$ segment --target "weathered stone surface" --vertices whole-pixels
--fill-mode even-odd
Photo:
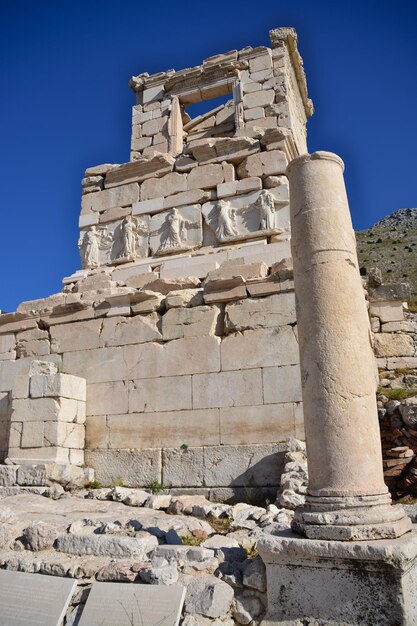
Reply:
[[[378,317],[382,323],[386,322],[399,321],[403,321],[404,318],[402,302],[379,302],[375,303],[370,303],[370,315],[374,317]]]
[[[368,290],[369,294],[369,298],[371,302],[382,301],[408,301],[411,294],[410,283],[385,283],[378,286],[370,286]]]
[[[210,617],[219,617],[228,612],[231,606],[233,599],[233,590],[230,586],[213,576],[203,576],[188,581],[185,602],[185,609],[186,613],[194,613]]]
[[[149,315],[143,315],[130,318],[124,317],[116,317],[104,320],[100,336],[100,345],[105,346],[119,346],[137,343],[142,343],[150,341],[160,340],[163,337],[158,329],[159,316],[154,312]]]
[[[122,207],[130,205],[139,200],[139,185],[135,183],[118,186],[112,189],[108,189],[84,196],[90,203],[90,209],[95,212],[102,212],[117,207]]]
[[[94,467],[96,479],[104,485],[110,485],[122,477],[124,484],[134,486],[143,486],[151,484],[153,482],[161,482],[161,451],[156,446],[152,449],[141,449],[140,452],[131,449],[132,439],[127,449],[103,449],[87,449],[85,454],[86,462],[90,466]],[[90,448],[94,448],[94,441],[91,441]],[[105,423],[102,428],[107,431]],[[87,423],[87,434],[88,432],[88,421]]]
[[[155,178],[147,179],[141,186],[141,200],[143,201],[166,196],[185,191],[187,191],[187,179],[186,175],[175,172],[172,172],[160,178]]]
[[[56,540],[56,549],[60,552],[65,552],[71,554],[122,557],[123,558],[140,557],[144,558],[152,550],[158,545],[158,539],[149,533],[143,532],[139,532],[133,537],[102,535],[76,535],[72,534],[64,535],[60,535]]]
[[[244,625],[250,624],[260,616],[264,611],[264,606],[259,596],[246,590],[240,591],[236,594],[235,606],[233,610],[233,616],[236,622],[236,623]]]
[[[25,539],[30,550],[37,551],[46,550],[52,548],[57,537],[63,533],[65,529],[61,526],[43,522],[41,521],[37,521],[28,526],[23,533]]]
[[[185,289],[183,290],[172,291],[167,294],[165,302],[167,309],[178,307],[190,307],[199,306],[204,303],[203,298],[203,289]]]
[[[217,306],[198,306],[191,308],[173,308],[168,310],[162,319],[162,336],[165,341],[169,341],[173,339],[179,339],[185,337],[193,337],[219,335],[221,333],[222,325],[221,309]]]
[[[131,310],[134,315],[144,313],[151,313],[155,311],[159,311],[163,308],[165,299],[163,295],[149,290],[141,290],[135,297],[135,304],[131,306]]]
[[[145,283],[143,286],[145,289],[154,291],[159,293],[165,295],[169,294],[170,292],[184,289],[192,289],[196,288],[200,286],[200,280],[192,275],[187,277],[176,279],[177,280],[160,278],[155,279],[152,277],[149,282]]]
[[[265,403],[301,402],[302,398],[301,393],[301,375],[299,365],[289,365],[291,366],[271,367],[263,368],[263,395]]]
[[[211,284],[218,286],[220,286],[222,282],[240,276],[246,280],[256,278],[266,277],[268,273],[268,266],[262,262],[245,264],[233,262],[227,262],[222,264],[220,268],[209,272],[206,279],[205,284],[206,286],[211,288]]]
[[[246,369],[260,367],[297,364],[299,360],[297,340],[293,328],[288,325],[275,328],[243,331],[242,333],[224,338],[221,345],[222,370]]]
[[[225,313],[225,326],[228,331],[232,332],[247,330],[253,330],[259,328],[271,328],[294,323],[296,319],[295,310],[295,299],[293,293],[283,293],[260,299],[248,299],[227,305]]]
[[[287,162],[284,152],[277,150],[272,150],[267,152],[263,152],[248,156],[237,168],[237,176],[241,179],[249,177],[257,177],[264,178],[273,175],[281,175],[285,173]]]
[[[265,567],[261,557],[255,557],[247,562],[243,570],[243,584],[248,587],[255,589],[261,592],[265,592],[267,585]]]
[[[175,564],[171,565],[166,565],[166,564],[161,567],[150,567],[142,569],[139,574],[141,580],[145,583],[153,585],[170,585],[175,584],[178,580],[179,575],[177,568]]]
[[[110,414],[122,414],[127,412],[128,408],[128,386],[126,382],[122,381],[111,381],[113,382],[94,383],[88,384],[87,403],[88,416]]]
[[[137,448],[147,448],[178,447],[185,443],[190,446],[199,446],[203,443],[209,445],[219,444],[219,422],[218,409],[207,409],[205,410],[192,410],[170,411],[108,416],[107,421],[110,434],[109,448],[117,449],[130,448],[133,440]]]
[[[136,181],[140,182],[148,178],[159,177],[173,170],[174,159],[171,155],[167,154],[158,153],[149,158],[142,157],[136,161],[124,164],[110,172],[106,176],[105,186],[116,185]],[[138,197],[135,201],[139,199]]]
[[[403,419],[406,425],[410,426],[412,428],[416,428],[417,424],[417,396],[415,397],[411,397],[401,403],[398,408]]]
[[[0,465],[0,486],[5,487],[11,486],[16,484],[17,480],[17,467],[9,465]]]
[[[59,324],[51,326],[50,330],[51,336],[51,346],[53,352],[63,353],[72,351],[93,349],[99,347],[100,343],[100,332],[102,325],[102,320],[94,320],[82,321],[72,324]]]
[[[208,408],[233,406],[260,405],[263,403],[262,389],[262,380],[261,369],[254,369],[239,371],[231,371],[212,374],[193,375],[193,408]]]
[[[53,375],[35,375],[30,377],[30,397],[34,398],[59,397],[81,401],[85,401],[86,397],[86,381],[82,378],[66,374],[57,373]]]
[[[202,337],[189,337],[171,341],[163,345],[156,343],[147,343],[140,346],[127,346],[123,348],[124,355],[123,360],[126,370],[121,367],[118,373],[125,371],[128,378],[155,378],[167,376],[194,374],[206,372],[215,372],[220,370],[220,337]],[[107,350],[116,350],[110,348]]]
[[[295,435],[295,404],[290,403],[242,407],[220,407],[220,439],[222,444],[231,444],[235,445],[277,442],[283,441],[287,438]]]
[[[129,412],[134,413],[138,413],[156,411],[169,411],[188,409],[192,409],[192,397],[191,376],[172,376],[174,377],[155,378],[131,381],[129,388]]]
[[[111,582],[131,582],[135,581],[138,575],[137,571],[133,571],[132,569],[135,564],[135,561],[114,561],[100,569],[96,574],[96,578],[98,581]]]
[[[378,333],[374,335],[374,352],[377,357],[401,357],[414,356],[415,350],[413,339],[408,335],[400,333]]]
[[[224,182],[224,176],[221,164],[212,164],[208,165],[203,165],[196,168],[192,169],[187,178],[187,184],[188,190],[199,189],[204,189],[215,188],[220,183]]]

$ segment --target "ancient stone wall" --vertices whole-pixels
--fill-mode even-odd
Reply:
[[[136,94],[132,123],[131,162],[119,165],[107,164],[88,168],[83,179],[79,246],[83,268],[64,279],[64,290],[45,299],[22,303],[15,313],[0,315],[0,459],[11,455],[29,461],[47,462],[44,415],[32,416],[34,398],[25,395],[25,405],[30,418],[16,414],[20,380],[27,384],[33,360],[55,362],[60,374],[86,379],[86,417],[74,413],[49,451],[59,462],[84,463],[80,442],[85,430],[85,462],[96,470],[96,478],[105,485],[121,479],[128,485],[145,486],[154,482],[175,488],[221,489],[214,497],[225,498],[231,490],[276,486],[286,438],[304,436],[290,241],[288,181],[285,174],[288,161],[306,150],[306,120],[312,111],[293,29],[271,30],[271,47],[247,48],[212,57],[196,68],[132,77],[130,84]],[[370,293],[372,325],[377,355],[388,368],[397,359],[416,359],[404,325],[401,295]],[[186,111],[190,104],[230,94],[230,100],[193,120]],[[68,432],[78,431],[76,445],[67,445]],[[29,438],[29,427],[38,437]]]

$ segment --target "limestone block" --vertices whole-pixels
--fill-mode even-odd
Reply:
[[[50,327],[51,341],[51,347],[53,352],[63,353],[80,350],[88,350],[98,348],[100,344],[100,333],[102,325],[102,321],[98,319],[66,324],[58,324]]]
[[[85,445],[85,429],[84,425],[72,423],[56,422],[46,422],[44,425],[44,445],[49,446],[55,446],[69,448],[84,449]]]
[[[86,450],[85,455],[86,465],[94,467],[96,479],[104,485],[111,485],[122,476],[125,485],[135,487],[146,486],[154,482],[162,483],[161,470],[161,449],[149,449],[151,450],[142,449],[140,452],[140,461],[138,464],[138,452],[134,450]]]
[[[85,425],[86,449],[92,450],[95,449],[104,449],[108,448],[109,440],[109,431],[107,427],[107,419],[105,415],[99,416],[89,416]]]
[[[293,328],[288,325],[276,328],[244,331],[240,334],[224,338],[221,345],[221,354],[222,370],[248,369],[262,367],[297,364],[299,360],[298,345]]]
[[[86,381],[82,378],[65,374],[58,373],[53,375],[35,375],[30,378],[30,395],[32,398],[51,397],[64,397],[81,401],[85,401],[86,397]]]
[[[86,378],[87,383],[113,381],[125,379],[125,364],[123,360],[123,348],[119,347],[112,347],[110,348],[103,348],[81,351],[65,352],[63,358],[63,368],[65,372]]]
[[[244,117],[245,121],[256,120],[261,119],[265,117],[265,109],[262,107],[256,107],[252,108],[248,108],[244,110]]]
[[[221,333],[222,326],[221,309],[217,306],[198,306],[191,308],[172,308],[167,311],[162,319],[162,334],[164,341],[168,341],[185,337],[194,337],[216,335]]]
[[[224,181],[223,169],[221,164],[210,164],[208,165],[202,165],[190,171],[188,175],[187,182],[188,190],[199,189],[204,189],[215,188],[220,183]]]
[[[99,214],[99,223],[102,224],[120,220],[131,214],[131,210],[130,206],[127,207],[115,207],[104,212]],[[95,214],[92,215],[95,217]]]
[[[6,421],[8,422],[1,422],[5,429],[4,436],[5,443],[4,444],[4,449],[7,454],[7,448],[19,448],[21,445],[21,435],[23,427],[23,423]],[[9,438],[7,442],[7,430],[10,426],[9,434]]]
[[[21,440],[20,444],[22,448],[39,448],[43,447],[44,443],[44,422],[40,421],[28,422],[24,422],[22,426]]]
[[[219,418],[218,409],[206,409],[204,410],[191,410],[156,412],[115,416],[108,416],[107,421],[110,433],[109,447],[113,449],[138,448],[180,447],[184,443],[189,446],[214,445],[219,445]]]
[[[150,289],[165,295],[169,294],[170,292],[185,289],[192,289],[200,286],[200,280],[191,274],[177,279],[167,278],[159,277],[161,278],[152,279],[145,285],[146,289]]]
[[[382,332],[398,332],[417,333],[417,323],[410,320],[406,320],[402,321],[394,322],[389,322],[382,324],[381,329]]]
[[[417,368],[417,355],[412,357],[397,357],[387,358],[386,369],[392,370],[393,369],[410,369]]]
[[[220,338],[212,336],[202,337],[192,337],[174,340],[164,344],[148,343],[137,346],[125,346],[123,350],[126,375],[124,377],[129,379],[148,378],[155,378],[167,376],[193,374],[220,371]],[[119,373],[124,370],[120,366],[118,375],[122,378]]]
[[[89,226],[94,225],[99,223],[99,214],[95,213],[89,213],[85,215],[81,214],[80,213],[78,224],[79,228],[84,228]]]
[[[165,304],[166,302],[166,308],[169,309],[177,307],[190,307],[199,306],[203,304],[203,289],[185,289],[183,290],[175,290],[170,292],[166,297]]]
[[[402,302],[393,302],[384,302],[370,303],[370,315],[374,317],[378,317],[380,319],[381,323],[397,321],[403,321],[404,317],[403,312],[403,307]]]
[[[136,289],[140,289],[144,288],[147,289],[147,284],[154,280],[158,279],[159,277],[157,273],[152,271],[145,271],[147,272],[137,274],[127,275],[124,281],[128,287],[132,287]]]
[[[206,408],[225,407],[252,405],[260,405],[263,403],[262,386],[262,374],[260,369],[250,369],[252,370],[232,371],[209,374],[197,374],[193,376],[192,389],[193,387],[193,408],[198,409]]]
[[[172,172],[160,178],[150,178],[144,181],[141,186],[140,196],[142,201],[144,201],[167,196],[180,192],[187,191],[187,176],[176,172]]]
[[[161,316],[154,312],[147,315],[143,315],[132,317],[114,317],[110,319],[104,319],[100,336],[100,345],[105,347],[112,346],[119,346],[161,340],[162,336],[157,325]]]
[[[31,339],[27,340],[25,339],[19,340],[19,334],[17,335],[16,352],[18,358],[27,357],[36,357],[48,355],[50,354],[50,344],[49,340],[48,333],[45,333],[47,337],[42,339]],[[31,331],[24,331],[27,332],[33,332]],[[24,333],[21,333],[22,336]]]
[[[229,332],[233,332],[261,328],[272,328],[292,324],[296,321],[295,306],[295,298],[293,292],[272,295],[268,297],[247,299],[240,302],[231,303],[226,306],[225,317],[225,327]]]
[[[239,445],[246,444],[267,443],[285,441],[286,438],[294,436],[295,428],[295,421],[294,404],[290,403],[283,404],[270,404],[261,406],[231,407],[220,408],[220,434],[221,444],[232,444]]]
[[[217,137],[203,138],[191,141],[185,148],[188,154],[192,154],[195,159],[202,163],[220,162],[226,160],[230,163],[234,164],[238,164],[247,156],[258,152],[260,148],[259,142],[257,139],[246,136],[240,137]]]
[[[102,212],[117,207],[122,207],[130,205],[139,201],[139,185],[136,183],[131,183],[102,191],[86,196],[91,202],[91,210],[97,212]]]
[[[145,313],[151,313],[159,310],[163,307],[165,299],[163,295],[149,290],[144,290],[135,296],[135,304],[131,306],[131,310],[133,315]]]
[[[156,154],[146,157],[141,156],[138,160],[121,165],[106,176],[105,187],[111,187],[120,185],[124,183],[130,183],[136,181],[140,182],[146,179],[161,176],[173,170],[175,160],[171,155],[167,154],[156,153]],[[139,200],[138,196],[135,201]]]
[[[123,414],[128,412],[128,392],[127,383],[123,381],[115,382],[92,383],[87,386],[87,411],[89,416],[97,415],[116,414]]]
[[[189,257],[186,264],[182,258],[180,263],[180,260],[176,258],[165,260],[162,265],[160,273],[162,278],[171,280],[186,277],[191,273],[195,276],[202,279],[206,277],[207,273],[211,270],[216,268],[228,258],[225,252],[218,252],[214,254]]]
[[[258,107],[264,107],[273,103],[274,102],[275,94],[274,90],[264,90],[256,91],[251,93],[247,93],[244,95],[243,102],[245,109],[250,109]]]
[[[406,301],[410,298],[411,292],[409,283],[385,283],[374,287],[369,286],[369,298],[371,302],[378,301],[402,301],[400,302]]]
[[[206,304],[220,303],[225,302],[230,302],[236,300],[240,300],[247,297],[246,288],[244,284],[232,285],[222,288],[221,283],[218,288],[213,288],[209,291],[204,291],[204,300]],[[244,281],[239,277],[242,283]]]
[[[186,487],[192,485],[197,487],[204,485],[204,454],[205,448],[201,447],[188,447],[185,449],[177,448],[169,449],[165,448],[162,452],[162,457],[164,480],[164,484],[168,487]]]
[[[191,376],[174,376],[170,377],[156,378],[130,381],[129,390],[129,413],[135,413],[172,411],[192,409],[192,399]]]
[[[259,177],[264,178],[271,175],[278,175],[286,173],[287,159],[284,152],[277,150],[272,150],[267,152],[263,152],[249,156],[238,166],[237,171],[238,178],[255,177]]]
[[[17,480],[17,466],[1,465],[0,468],[0,486],[5,487],[12,486],[16,484]]]
[[[263,394],[265,404],[296,402],[301,402],[302,398],[301,393],[301,375],[299,365],[292,365],[288,366],[263,368]]]
[[[51,421],[56,420],[60,410],[60,401],[53,398],[41,398],[39,399],[14,399],[12,402],[12,421],[18,422],[35,421]]]
[[[14,334],[2,334],[0,337],[0,360],[13,359],[15,358],[15,345],[16,343]]]
[[[220,200],[220,198],[232,196],[236,194],[237,190],[237,181],[231,181],[227,182],[221,183],[217,185],[217,196]]]
[[[187,205],[199,204],[208,200],[212,197],[212,191],[205,191],[201,189],[193,189],[188,191],[168,196],[164,198],[163,205],[164,209],[167,209]]]
[[[202,245],[203,238],[202,227],[202,219],[200,205],[183,206],[179,209],[173,208],[168,211],[161,212],[151,217],[150,222],[150,236],[149,243],[152,255],[161,255],[175,253],[199,247]]]
[[[209,272],[205,282],[206,286],[210,288],[210,284],[218,282],[220,287],[221,281],[241,276],[245,280],[253,278],[266,277],[268,273],[268,266],[262,262],[250,263],[246,264],[246,263],[233,262],[229,261],[221,265],[220,268]]]
[[[61,463],[65,464],[69,463],[69,449],[55,446],[45,447],[39,448],[9,448],[9,457],[15,464],[44,462],[57,463]]]
[[[162,197],[156,197],[149,200],[145,200],[132,204],[132,215],[151,214],[158,212],[164,208],[164,202]],[[159,179],[147,179],[152,181],[155,180],[161,180]]]
[[[225,160],[222,164],[224,179],[225,182],[235,181],[235,169],[232,163],[230,163],[226,161]]]
[[[103,165],[99,165],[88,168],[85,171],[85,175],[86,177],[95,176],[102,176],[106,174],[110,171],[118,167],[118,164],[101,164]]]
[[[413,339],[408,335],[400,333],[376,333],[374,336],[374,352],[377,357],[413,357],[415,354],[415,349]]]
[[[142,133],[145,137],[155,135],[167,127],[167,119],[164,117],[159,117],[159,118],[147,121],[142,124]]]

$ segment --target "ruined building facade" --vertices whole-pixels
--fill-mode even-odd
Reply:
[[[131,161],[87,168],[82,184],[79,249],[83,268],[64,279],[64,290],[46,299],[22,303],[15,313],[0,316],[0,459],[20,463],[52,462],[93,467],[98,481],[108,485],[122,477],[127,485],[146,486],[156,482],[172,488],[210,490],[218,500],[249,489],[274,490],[279,479],[279,456],[288,437],[303,437],[303,418],[290,242],[288,181],[285,174],[288,162],[306,151],[306,121],[313,112],[294,30],[285,27],[270,32],[270,47],[246,48],[211,57],[195,68],[134,76],[129,83],[137,98],[132,110]],[[404,293],[375,290],[371,311],[373,330],[383,336],[384,324],[402,323]],[[380,338],[377,355],[389,368],[413,366],[416,360],[412,339],[404,333],[400,342],[387,326],[391,342]],[[227,102],[192,120],[186,111],[190,104],[229,95]]]

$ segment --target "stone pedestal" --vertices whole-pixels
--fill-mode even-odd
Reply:
[[[290,532],[277,536],[269,536],[257,545],[267,569],[268,601],[268,611],[261,626],[281,624],[299,626],[304,623],[346,626],[411,626],[417,623],[417,595],[415,591],[417,583],[417,532],[409,533],[398,539],[354,542],[330,541],[304,539]]]

